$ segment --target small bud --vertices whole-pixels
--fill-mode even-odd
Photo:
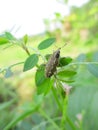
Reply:
[[[72,88],[72,86],[70,86],[64,83],[62,83],[63,88],[67,95],[69,95],[70,91]]]
[[[76,115],[77,119],[80,121],[82,121],[83,117],[84,116],[80,113]]]
[[[83,119],[83,114],[82,113],[78,113],[76,116],[77,120],[75,121],[75,125],[79,128],[81,128],[81,126]]]

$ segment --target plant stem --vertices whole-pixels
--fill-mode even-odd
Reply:
[[[66,95],[65,99],[64,97],[63,105],[62,118],[61,122],[61,126],[62,130],[65,130],[65,125],[67,117],[67,111],[68,99],[68,95]]]
[[[20,64],[23,64],[25,62],[20,62],[16,63],[12,65],[8,66],[11,68]]]
[[[76,128],[74,124],[67,115],[66,118],[66,119],[70,126],[71,126],[72,130],[76,130]]]
[[[17,63],[16,63],[7,67],[6,67],[1,70],[0,69],[0,73],[4,72],[7,68],[11,68],[20,64],[23,64],[25,62],[19,62]]]
[[[30,53],[27,47],[25,46],[27,45],[22,44],[22,47],[29,56],[30,56]]]
[[[60,130],[60,129],[57,124],[52,120],[54,119],[52,119],[41,109],[39,110],[40,112],[48,121],[49,122],[57,129],[55,130]]]
[[[98,64],[98,62],[73,62],[75,63],[71,63],[67,66],[74,65],[81,65],[94,64]]]
[[[59,100],[58,101],[58,97],[55,89],[53,88],[55,87],[52,87],[52,91],[55,99],[57,103],[60,110],[62,111],[62,106]]]
[[[29,115],[30,115],[35,112],[38,108],[38,106],[35,106],[35,107],[29,110],[25,111],[18,115],[14,118],[13,119],[11,122],[9,122],[7,126],[5,126],[4,130],[10,130],[10,128],[13,128],[18,122],[22,120]]]
[[[40,128],[40,126],[45,125],[49,123],[49,121],[44,121],[42,122],[36,126],[31,129],[34,130],[39,130]],[[61,117],[57,117],[55,118],[51,119],[55,121],[61,120]]]
[[[67,68],[68,66],[79,65],[86,65],[93,64],[98,65],[98,62],[74,62],[69,64],[68,63]],[[66,66],[64,66],[60,69],[58,70],[60,71],[66,68]]]
[[[61,120],[62,118],[61,122],[61,126],[62,130],[65,130],[65,125],[66,121],[67,121],[72,129],[72,130],[76,130],[76,128],[72,121],[70,119],[67,115],[67,111],[68,101],[68,95],[69,97],[68,93],[64,99],[61,100],[63,100],[62,103],[58,100],[57,92],[56,91],[54,87],[52,87],[52,91],[58,105],[58,106],[60,109],[62,113],[62,117]],[[60,86],[61,86],[60,81],[59,84],[56,84],[58,87],[58,90]],[[59,81],[59,80],[56,76],[57,81]],[[61,91],[59,91],[59,92],[60,92]],[[58,86],[58,85],[59,85],[59,86]]]
[[[26,53],[30,56],[30,53],[26,47],[25,49]]]

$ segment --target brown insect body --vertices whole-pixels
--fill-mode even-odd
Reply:
[[[60,48],[54,52],[49,59],[46,65],[46,68],[45,73],[46,77],[50,77],[56,72],[56,68],[59,63],[60,52]]]

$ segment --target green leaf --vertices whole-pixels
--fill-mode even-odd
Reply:
[[[38,110],[39,105],[37,104],[36,106],[32,107],[30,107],[32,108],[21,113],[18,113],[16,117],[14,117],[12,121],[8,123],[8,124],[4,129],[4,130],[8,130],[13,127],[20,121],[27,117],[29,115],[34,114],[32,113],[36,112],[37,108]]]
[[[98,64],[91,63],[87,65],[87,67],[90,73],[91,73],[96,77],[98,77]],[[93,56],[92,57],[92,62],[98,62],[98,52],[94,52]]]
[[[59,18],[57,19],[61,18],[61,14],[57,12],[58,13],[55,13],[56,18]]]
[[[5,35],[8,40],[15,40],[15,37],[9,32],[5,32]]]
[[[24,35],[23,39],[25,44],[27,44],[28,39],[28,35],[26,35],[28,34]]]
[[[93,61],[97,62],[98,60],[98,52],[94,52],[92,59],[92,61]]]
[[[75,75],[76,75],[76,71],[70,70],[63,70],[59,72],[56,74],[60,77],[71,77]]]
[[[7,108],[13,104],[16,100],[17,99],[12,99],[11,101],[3,102],[5,103],[0,103],[0,111],[6,108]]]
[[[52,45],[56,40],[55,38],[49,38],[43,41],[38,45],[38,49],[40,50],[45,49]]]
[[[66,79],[59,78],[60,81],[67,83],[71,83],[76,82],[74,80]]]
[[[37,86],[38,86],[44,82],[45,78],[45,69],[44,65],[41,65],[37,70],[35,77],[35,82]]]
[[[41,65],[36,72],[35,78],[35,82],[37,87],[37,90],[38,94],[43,94],[41,93],[47,94],[49,91],[51,87],[51,83],[50,78],[46,78],[45,75],[45,69],[44,65]]]
[[[20,112],[17,111],[16,115],[15,113],[12,120],[5,126],[4,130],[9,130],[15,126],[17,126],[15,125],[19,123],[17,122],[23,121],[27,116],[31,115],[37,111],[38,111],[38,109],[42,103],[43,101],[44,96],[42,95],[35,95],[37,94],[33,95],[34,96],[33,100],[34,101],[27,104],[29,105],[25,105],[28,107],[25,109],[23,109],[24,107],[24,105],[22,109],[22,107],[21,105],[22,110],[21,108],[21,112],[19,111]]]
[[[97,130],[98,128],[98,121],[97,123],[98,113],[98,89],[97,85],[96,87],[92,85],[93,86],[88,86],[88,85],[84,83],[83,82],[84,86],[82,86],[78,84],[77,87],[75,84],[75,89],[73,90],[76,90],[72,92],[69,97],[68,104],[68,110],[69,118],[72,119],[73,123],[74,122],[76,121],[76,117],[77,113],[80,113],[81,111],[81,115],[83,118],[84,121],[85,119],[85,125],[83,125],[82,130],[89,130],[93,128],[94,126],[94,130]],[[85,115],[83,117],[82,112],[85,111]],[[88,121],[89,119],[89,123]],[[78,128],[77,130],[79,130]]]
[[[67,5],[68,1],[68,0],[64,0],[64,1]]]
[[[8,43],[10,41],[6,38],[2,37],[0,37],[0,45],[2,45]]]
[[[38,62],[38,55],[36,54],[32,54],[34,55],[30,55],[26,60],[24,64],[24,68],[23,71],[27,71],[31,69],[35,66],[36,66],[36,65]]]
[[[59,61],[59,66],[61,67],[69,64],[72,60],[72,58],[68,57],[61,57]]]
[[[48,61],[48,60],[52,54],[49,54],[45,55],[46,60]]]
[[[86,55],[85,54],[81,54],[75,59],[79,62],[84,62],[86,58]]]
[[[98,77],[98,65],[96,65],[91,63],[87,65],[87,67],[90,73],[91,73],[96,77]]]

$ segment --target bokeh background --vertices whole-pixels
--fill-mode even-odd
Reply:
[[[94,61],[98,61],[98,1],[96,0],[48,0],[39,0],[41,1],[28,0],[22,1],[24,0],[7,0],[0,0],[1,5],[0,10],[0,28],[1,36],[4,31],[8,31],[12,33],[16,38],[20,39],[26,34],[29,36],[28,41],[28,46],[36,48],[40,42],[48,37],[56,37],[57,42],[50,48],[42,52],[42,54],[47,54],[47,50],[52,53],[54,50],[68,42],[68,45],[64,47],[61,51],[61,56],[69,56],[76,60],[83,62],[86,56],[87,62]],[[47,126],[46,120],[41,112],[37,111],[37,107],[40,106],[51,118],[55,117],[59,115],[58,121],[60,118],[60,113],[58,113],[57,105],[51,93],[46,96],[44,100],[40,94],[37,98],[36,95],[36,86],[34,80],[35,70],[33,69],[27,72],[23,72],[23,64],[19,64],[12,68],[12,72],[8,75],[4,72],[0,74],[0,130],[5,130],[6,126],[12,126],[9,130],[51,130],[54,128],[50,125]],[[79,128],[78,124],[82,114],[82,125],[81,130],[98,130],[98,122],[97,124],[98,116],[98,76],[90,73],[85,65],[79,65],[77,70],[77,74],[75,78],[75,82],[71,84],[75,89],[72,92],[69,98],[68,113],[71,119],[76,125],[78,130]],[[20,47],[16,46],[4,45],[0,45],[0,70],[8,67],[16,63],[25,61],[28,56]],[[68,130],[71,130],[70,126],[66,126]]]

